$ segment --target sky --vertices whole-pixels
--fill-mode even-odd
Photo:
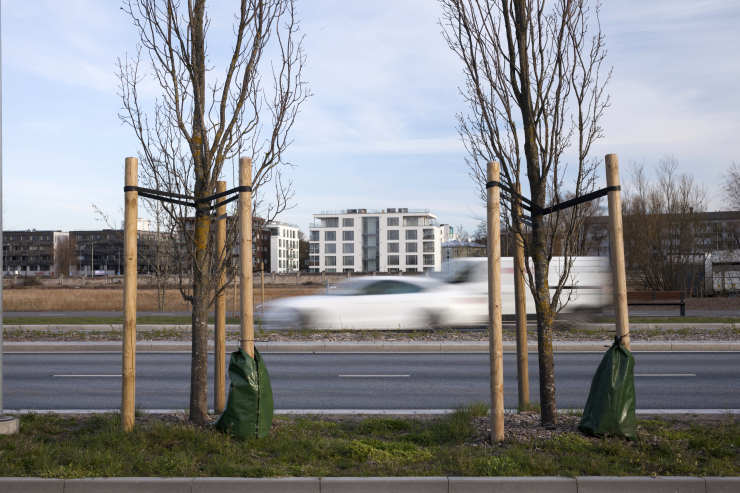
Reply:
[[[456,130],[456,114],[466,111],[458,89],[463,81],[461,65],[441,37],[439,4],[433,0],[378,0],[371,2],[336,0],[297,0],[307,60],[305,75],[313,94],[298,117],[286,157],[294,166],[289,171],[295,190],[293,206],[278,219],[298,225],[305,233],[314,213],[338,209],[402,207],[430,210],[441,221],[473,231],[485,212],[465,163],[465,152]],[[117,118],[121,107],[116,70],[116,58],[136,52],[136,32],[116,0],[2,0],[2,117],[3,229],[73,230],[105,228],[94,211],[93,204],[117,223],[122,219],[124,158],[139,152],[133,133]],[[708,192],[710,211],[724,208],[720,190],[724,173],[739,157],[734,153],[740,133],[740,58],[736,53],[740,42],[740,3],[724,0],[607,0],[600,15],[613,76],[608,88],[612,102],[604,120],[605,136],[591,152],[601,160],[606,153],[618,153],[624,182],[636,162],[650,169],[666,155],[675,156],[682,172],[691,174]],[[215,49],[229,44],[231,15],[228,2],[214,2],[209,42]]]

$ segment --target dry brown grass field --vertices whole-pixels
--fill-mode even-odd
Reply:
[[[3,308],[7,311],[122,311],[123,292],[121,287],[101,288],[53,288],[19,288],[3,290]],[[265,289],[265,301],[283,297],[315,294],[322,291],[322,287],[314,285],[267,285]],[[183,300],[178,289],[167,289],[164,312],[190,311],[190,305]],[[157,311],[157,291],[153,289],[138,289],[137,311]],[[238,301],[238,293],[235,299],[233,288],[227,290],[226,297],[226,311],[234,310]],[[254,302],[258,305],[261,301],[259,285],[254,287]]]

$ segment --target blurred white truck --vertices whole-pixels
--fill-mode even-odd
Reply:
[[[444,265],[442,279],[445,283],[449,304],[444,310],[444,319],[448,324],[458,326],[485,325],[488,320],[488,265],[486,257],[455,258]],[[560,296],[559,313],[566,313],[599,311],[605,306],[612,303],[612,277],[608,257],[573,257],[570,272]],[[513,257],[501,257],[501,290],[502,312],[503,316],[513,316],[515,312]],[[549,279],[551,297],[554,292],[565,264],[564,257],[553,257],[550,264]],[[527,314],[535,314],[534,301],[528,286],[525,286]]]

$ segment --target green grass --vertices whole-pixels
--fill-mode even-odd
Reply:
[[[737,418],[729,416],[706,422],[656,418],[639,421],[638,440],[631,442],[613,438],[601,439],[584,436],[575,431],[561,433],[550,439],[510,439],[492,448],[483,440],[479,430],[486,408],[478,405],[439,418],[357,417],[330,418],[304,417],[275,418],[272,433],[267,438],[239,441],[208,428],[195,427],[176,420],[139,416],[134,432],[120,432],[119,416],[113,414],[88,416],[26,415],[21,417],[21,434],[0,437],[0,476],[34,476],[68,478],[118,476],[232,476],[236,477],[291,476],[508,475],[678,475],[717,476],[736,475],[739,468],[740,424]]]
[[[27,316],[21,317],[9,315],[4,318],[4,323],[11,325],[68,325],[73,324],[77,325],[100,324],[120,324],[124,321],[122,317],[72,316],[67,317],[51,316]],[[709,323],[740,324],[740,317],[659,317],[630,317],[630,323],[663,323],[667,324],[678,323],[684,324],[691,323]],[[186,315],[148,315],[136,317],[139,324],[191,324],[191,317]],[[607,317],[598,317],[592,322],[597,323],[614,323],[614,319]],[[238,324],[240,319],[230,316],[225,323],[230,324]],[[570,323],[566,320],[556,322],[556,325],[562,325],[566,326]],[[370,337],[379,331],[366,331]],[[213,316],[209,316],[209,324],[214,322]],[[425,331],[417,331],[421,334]]]

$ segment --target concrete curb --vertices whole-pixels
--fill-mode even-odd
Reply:
[[[664,493],[726,493],[740,491],[740,477],[592,477],[571,478],[559,477],[376,477],[354,478],[345,477],[307,478],[102,478],[77,479],[0,478],[0,491],[7,493],[53,493],[122,492],[135,491],[139,493],[227,493],[248,491],[252,493],[372,493],[382,492],[405,493],[514,493],[535,491],[545,493],[639,492]]]
[[[402,342],[328,342],[324,341],[308,342],[261,342],[256,343],[262,353],[384,353],[401,352],[438,353],[442,352],[473,353],[488,352],[488,342],[420,342],[416,343]],[[101,341],[97,342],[4,342],[4,353],[51,352],[121,352],[121,342],[113,341]],[[676,341],[632,342],[632,352],[673,351],[706,351],[711,352],[740,351],[740,341]],[[556,342],[552,344],[555,352],[602,352],[611,345],[611,341]],[[137,342],[137,352],[190,352],[191,346],[190,342],[152,341]],[[503,350],[508,353],[516,352],[515,342],[505,342]],[[227,341],[227,351],[235,350],[238,345],[236,341]],[[528,352],[537,352],[536,343],[529,343]],[[208,346],[212,349],[212,340]]]

